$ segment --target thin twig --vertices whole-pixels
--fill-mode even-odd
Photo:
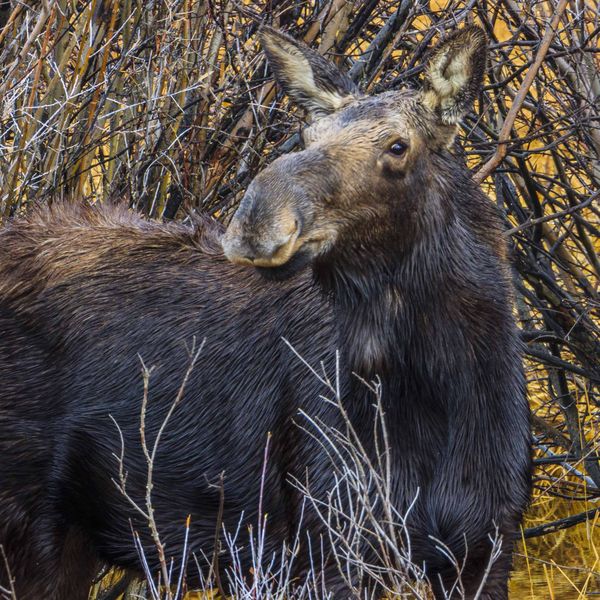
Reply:
[[[547,28],[532,65],[529,69],[518,91],[504,122],[498,138],[498,145],[494,154],[481,168],[474,176],[474,180],[478,183],[482,183],[502,161],[508,152],[508,144],[516,117],[527,96],[537,74],[556,34],[560,20],[568,4],[568,0],[559,0],[551,21]]]

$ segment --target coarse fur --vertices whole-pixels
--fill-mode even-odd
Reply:
[[[408,521],[414,561],[424,566],[439,599],[451,586],[457,574],[438,546],[441,541],[462,565],[466,598],[474,597],[484,575],[496,527],[502,536],[502,552],[485,582],[481,599],[506,600],[513,542],[530,492],[529,426],[519,343],[511,308],[510,276],[495,210],[450,150],[457,122],[474,98],[482,76],[485,39],[473,26],[454,34],[434,51],[423,91],[404,90],[367,98],[318,54],[279,32],[264,28],[262,40],[280,83],[313,117],[303,134],[305,150],[278,158],[254,180],[224,237],[217,224],[205,218],[190,226],[149,222],[121,208],[52,206],[13,221],[0,234],[0,536],[20,599],[83,600],[98,561],[140,570],[130,526],[139,531],[152,569],[158,565],[146,524],[114,485],[120,448],[118,425],[124,438],[128,494],[143,505],[147,471],[138,436],[143,389],[139,357],[156,368],[150,384],[145,430],[152,441],[177,393],[189,361],[187,346],[194,336],[207,342],[159,446],[154,472],[153,503],[161,537],[170,556],[177,557],[183,543],[184,521],[191,514],[191,551],[211,554],[219,505],[218,480],[224,471],[224,527],[257,522],[263,455],[268,432],[273,434],[262,509],[268,514],[268,548],[275,550],[299,527],[302,497],[289,482],[289,476],[309,477],[313,493],[324,496],[333,485],[331,469],[315,442],[293,423],[300,409],[335,426],[340,415],[318,397],[325,391],[281,340],[285,337],[311,365],[323,360],[331,373],[336,348],[341,350],[341,391],[350,419],[372,452],[372,397],[353,372],[367,379],[380,377],[392,452],[394,504],[401,513],[418,497]],[[347,598],[334,565],[325,562],[327,582],[338,598]],[[321,527],[309,510],[302,524],[317,536]]]

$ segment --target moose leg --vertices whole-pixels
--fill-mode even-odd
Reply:
[[[433,577],[431,579],[435,600],[457,600],[461,598],[468,600],[475,598],[479,600],[508,600],[508,582],[511,565],[511,548],[507,548],[502,553],[487,570],[484,565],[484,561],[476,560],[476,567],[472,576],[469,570],[473,569],[474,564],[468,562],[461,577],[461,585],[457,583],[457,574]]]
[[[512,546],[505,550],[492,566],[486,579],[480,596],[481,600],[508,600],[508,582],[512,560]],[[476,594],[478,585],[473,592],[473,596]]]
[[[99,568],[98,558],[93,549],[89,540],[79,531],[72,529],[67,533],[63,546],[60,565],[57,571],[57,581],[53,599],[60,600],[87,600],[91,583]]]
[[[97,570],[98,561],[89,544],[79,532],[70,529],[59,542],[54,534],[46,539],[38,531],[21,546],[17,549],[14,543],[7,545],[11,554],[7,558],[16,600],[87,600],[91,582]],[[4,565],[0,579],[0,584],[4,588],[0,593],[2,600],[11,598],[11,588]]]

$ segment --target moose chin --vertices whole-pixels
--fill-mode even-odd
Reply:
[[[363,382],[379,378],[389,434],[392,501],[399,514],[406,514],[414,563],[423,566],[437,599],[460,597],[452,587],[457,575],[451,556],[462,566],[462,598],[506,600],[513,545],[530,491],[529,415],[518,337],[512,314],[510,273],[497,212],[452,151],[457,125],[479,92],[486,60],[486,38],[480,29],[471,25],[449,35],[430,55],[421,89],[406,89],[368,96],[323,57],[286,35],[264,26],[260,36],[274,76],[287,95],[308,113],[309,123],[302,131],[303,149],[277,158],[252,181],[226,232],[204,216],[192,225],[151,223],[120,207],[47,206],[10,222],[0,233],[0,535],[7,562],[0,565],[0,584],[7,589],[10,570],[18,600],[84,600],[100,563],[141,572],[140,558],[131,537],[132,528],[139,534],[150,570],[160,566],[147,521],[116,486],[122,435],[128,499],[144,504],[148,465],[139,441],[140,408],[144,392],[139,357],[154,367],[144,424],[147,438],[155,439],[185,376],[188,355],[185,343],[195,336],[207,340],[158,446],[153,469],[152,497],[157,529],[169,553],[178,554],[184,542],[181,525],[190,517],[189,551],[211,554],[219,515],[226,529],[257,522],[259,507],[269,515],[266,553],[277,550],[302,527],[318,541],[324,525],[304,504],[293,478],[310,479],[312,489],[324,495],[335,486],[334,475],[317,441],[296,423],[299,411],[338,428],[340,416],[323,398],[323,386],[292,353],[283,338],[309,363],[333,368],[339,350],[340,393],[346,414],[368,453],[376,452],[369,392]],[[337,600],[350,597],[335,562],[326,550],[316,563],[323,565],[326,586]],[[264,446],[270,431],[271,449],[263,477]],[[501,549],[491,561],[493,534],[501,540]],[[298,557],[298,575],[308,568],[307,558]],[[366,544],[365,560],[377,561]],[[224,473],[222,491],[214,485]],[[195,567],[187,573],[192,586]]]

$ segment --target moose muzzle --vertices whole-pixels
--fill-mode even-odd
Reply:
[[[226,256],[232,263],[262,267],[276,267],[284,264],[289,261],[299,247],[299,241],[302,219],[288,206],[281,206],[281,202],[270,201],[257,195],[249,190],[233,218],[222,240],[223,249]]]
[[[223,249],[227,258],[234,263],[259,267],[277,267],[285,264],[290,260],[303,244],[303,231],[311,218],[312,211],[308,197],[302,185],[293,174],[295,161],[292,156],[288,155],[279,158],[253,180],[243,198],[222,240]]]

